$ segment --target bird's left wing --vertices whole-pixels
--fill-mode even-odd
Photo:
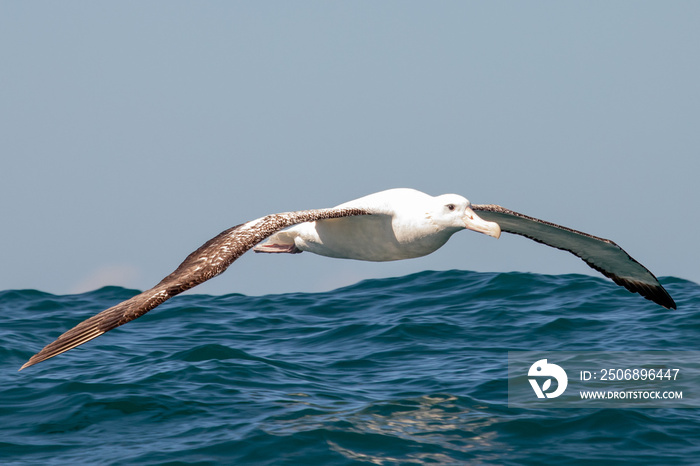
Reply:
[[[568,251],[585,261],[591,267],[630,291],[638,293],[644,297],[666,308],[675,309],[676,304],[668,293],[649,270],[638,262],[612,241],[518,213],[496,205],[471,205],[472,209],[479,212],[480,218],[498,223],[502,231],[523,236],[552,247]]]
[[[332,208],[291,212],[271,215],[228,229],[211,239],[187,257],[174,271],[155,286],[84,321],[66,332],[29,359],[20,369],[21,370],[76,347],[134,319],[138,318],[172,297],[222,273],[238,258],[256,244],[278,231],[295,224],[314,220],[371,214],[366,210],[355,208]]]

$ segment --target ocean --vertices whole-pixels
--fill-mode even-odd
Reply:
[[[60,296],[34,290],[0,291],[0,464],[79,464],[114,465],[133,464],[344,465],[571,464],[700,464],[700,408],[646,407],[550,408],[545,404],[522,407],[509,407],[508,354],[515,351],[538,351],[555,356],[560,351],[657,351],[666,354],[700,350],[700,284],[667,276],[660,280],[678,304],[678,310],[667,310],[598,277],[582,275],[543,275],[524,273],[481,273],[454,270],[424,272],[396,278],[369,280],[329,292],[249,296],[234,294],[219,296],[187,294],[173,298],[145,316],[55,358],[18,372],[24,362],[58,335],[84,319],[139,292],[110,286],[84,294]]]

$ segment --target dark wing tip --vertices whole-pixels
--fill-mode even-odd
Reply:
[[[623,287],[633,293],[637,293],[646,299],[651,301],[667,309],[677,309],[677,305],[665,288],[660,283],[656,277],[644,266],[626,253],[623,249],[613,242],[606,240],[612,245],[617,248],[626,255],[629,259],[647,272],[653,281],[652,283],[619,276],[608,270],[604,269],[587,259],[583,259],[585,263],[611,280],[616,284]]]
[[[677,305],[668,292],[660,285],[655,285],[633,280],[625,279],[620,277],[608,275],[614,282],[632,292],[638,293],[645,298],[668,309],[677,309]]]
[[[97,317],[103,317],[101,313],[79,324],[63,334],[32,357],[19,369],[20,371],[31,366],[74,348],[101,335],[107,331],[99,329],[102,319]]]
[[[19,370],[21,370],[51,358],[85,343],[121,325],[139,317],[155,307],[167,298],[165,294],[151,289],[122,302],[89,318],[62,334],[55,340],[29,359]]]

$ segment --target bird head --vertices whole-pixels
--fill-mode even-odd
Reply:
[[[432,215],[434,221],[444,227],[451,227],[461,229],[467,229],[488,235],[499,239],[501,232],[500,226],[497,223],[484,220],[479,217],[470,207],[470,202],[465,198],[459,195],[453,194],[445,194],[436,198],[438,211]]]

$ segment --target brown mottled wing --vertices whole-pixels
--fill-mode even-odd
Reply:
[[[176,269],[153,288],[143,292],[84,321],[63,334],[32,357],[19,369],[21,370],[76,347],[134,319],[138,318],[170,298],[222,273],[238,258],[253,246],[279,230],[298,223],[323,219],[369,214],[366,210],[351,208],[335,208],[292,212],[271,215],[228,229],[207,242],[187,257]]]
[[[591,267],[630,291],[638,293],[644,297],[666,308],[675,309],[677,305],[652,273],[612,241],[521,214],[496,205],[471,205],[472,209],[479,212],[479,216],[486,220],[498,223],[502,231],[520,235],[549,246],[568,251],[585,261]]]

